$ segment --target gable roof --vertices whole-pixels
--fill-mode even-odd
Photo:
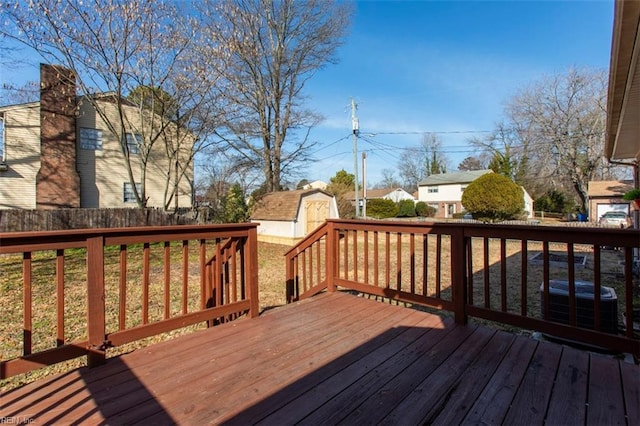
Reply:
[[[590,181],[588,185],[587,196],[590,197],[621,197],[626,192],[633,189],[633,181],[615,180],[613,181]]]
[[[401,187],[394,188],[372,189],[367,189],[367,199],[385,198],[384,197],[399,190],[404,191]],[[350,191],[345,194],[345,198],[349,200],[355,200],[355,191]],[[359,189],[358,193],[360,198],[363,198],[364,194],[363,190]]]
[[[18,104],[15,104],[0,106],[0,112],[4,112],[13,110],[17,109],[28,108],[32,108],[36,107],[36,108],[40,106],[40,102],[39,101],[36,101],[32,102]]]
[[[259,220],[290,221],[296,219],[300,204],[303,197],[316,193],[321,193],[333,199],[333,195],[320,189],[302,189],[304,190],[283,191],[270,193],[266,195],[255,204],[250,220]]]
[[[464,183],[469,183],[481,176],[488,173],[493,173],[493,171],[488,169],[483,170],[479,170],[460,172],[438,174],[434,174],[429,176],[418,184],[419,186],[432,185],[459,184]]]

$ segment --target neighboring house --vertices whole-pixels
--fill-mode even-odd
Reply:
[[[630,202],[622,198],[623,194],[633,188],[633,181],[618,181],[590,181],[588,187],[587,195],[588,199],[589,220],[593,222],[598,222],[601,216],[608,211],[622,211],[628,214],[630,213]]]
[[[268,194],[258,201],[254,207],[250,218],[250,222],[259,224],[257,231],[259,240],[278,243],[293,244],[324,223],[327,218],[339,218],[336,198],[332,195],[320,189],[310,189],[308,190],[300,190],[276,192]]]
[[[366,192],[366,200],[377,199],[389,199],[396,203],[403,200],[411,200],[415,202],[416,200],[414,196],[401,188],[387,188],[383,189],[367,189]],[[355,206],[355,191],[352,191],[345,194],[345,198],[349,200]],[[359,200],[363,200],[365,197],[363,190],[359,190]]]
[[[462,195],[467,186],[476,179],[485,174],[494,172],[491,170],[477,170],[471,171],[437,174],[430,175],[424,180],[418,183],[418,200],[424,202],[436,210],[435,218],[451,218],[454,214],[462,212],[464,210],[461,203]]]
[[[304,185],[302,189],[319,189],[326,190],[327,186],[326,182],[319,180],[317,180]]]
[[[488,173],[493,173],[493,170],[482,170],[437,174],[431,175],[418,184],[418,200],[426,203],[436,210],[435,218],[451,218],[457,213],[464,211],[461,201],[463,192],[471,182]],[[529,218],[533,217],[533,199],[522,186],[524,201],[524,210]]]
[[[139,109],[132,104],[124,106],[129,132],[116,138],[86,98],[77,97],[73,74],[64,68],[42,64],[41,69],[41,96],[39,102],[0,107],[0,129],[2,133],[0,177],[0,209],[110,208],[137,207],[131,182],[125,164],[120,141],[124,138],[128,144],[135,184],[140,189],[142,183],[139,146],[141,122]],[[170,163],[163,143],[156,143],[150,150],[146,171],[145,188],[148,207],[163,207]],[[193,171],[191,166],[178,184],[178,207],[191,207]],[[103,94],[96,102],[102,102],[106,113],[115,116],[117,112],[113,95]]]
[[[523,189],[524,199],[524,212],[526,213],[526,217],[529,218],[533,218],[535,214],[534,213],[534,200],[526,190],[525,188],[521,186],[522,191]]]

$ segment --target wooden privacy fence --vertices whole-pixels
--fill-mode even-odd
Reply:
[[[198,323],[214,324],[246,315],[253,317],[259,315],[256,224],[231,224],[211,226],[150,227],[18,233],[0,234],[0,260],[4,270],[1,280],[4,316],[0,331],[2,358],[0,362],[0,377],[4,378],[30,371],[43,366],[86,355],[90,366],[102,364],[109,348]]]
[[[16,209],[12,210],[0,210],[0,232],[50,231],[68,229],[108,228],[146,226],[165,226],[203,224],[207,209],[182,209],[178,212],[171,213],[160,209],[148,208],[144,209],[133,208],[92,209],[84,208],[60,209],[45,210],[41,209],[27,210]]]
[[[640,232],[633,229],[585,229],[538,226],[518,226],[448,223],[330,220],[286,253],[287,298],[289,302],[309,297],[326,289],[333,291],[339,287],[377,296],[453,312],[458,323],[465,323],[470,316],[521,328],[540,331],[555,336],[640,356],[640,318],[634,319],[640,309],[639,261]]]

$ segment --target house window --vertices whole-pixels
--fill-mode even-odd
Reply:
[[[80,145],[81,149],[90,150],[102,150],[102,131],[97,129],[89,128],[80,128]]]
[[[143,139],[141,134],[126,133],[126,141],[129,154],[140,154],[140,147],[142,144]]]
[[[136,202],[135,194],[134,193],[132,184],[129,182],[124,182],[123,187],[123,202],[128,203],[132,203]],[[141,183],[136,183],[136,189],[139,195],[141,194]]]
[[[429,186],[427,187],[428,193],[438,193],[438,186]]]
[[[429,203],[428,206],[432,207],[435,211],[437,213],[439,209],[439,204],[437,203]]]
[[[467,186],[465,185],[463,186],[461,186],[461,192],[464,192],[467,188]]]

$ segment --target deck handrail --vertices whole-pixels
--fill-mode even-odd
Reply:
[[[327,239],[331,233],[330,229],[331,227],[330,222],[325,222],[310,233],[293,247],[285,253],[286,263],[285,261],[286,275],[285,281],[286,291],[286,301],[290,303],[300,296],[300,292],[301,278],[302,284],[305,288],[303,295],[307,292],[311,295],[315,294],[327,288],[328,282],[320,277],[321,267],[323,263],[321,259],[322,252],[319,247],[322,241]],[[300,255],[305,257],[307,253],[313,253],[314,246],[317,259],[316,268],[318,272],[317,279],[314,280],[311,273],[309,277],[309,284],[307,284],[305,270],[302,274],[298,274],[296,270],[296,263],[293,261]],[[324,253],[325,260],[331,257]],[[329,244],[326,244],[325,248],[329,248]]]
[[[327,289],[344,288],[376,296],[452,312],[458,323],[466,323],[469,316],[526,329],[539,331],[550,335],[640,356],[640,335],[634,329],[633,315],[628,315],[638,309],[638,295],[634,306],[634,293],[640,285],[638,253],[640,249],[640,231],[632,229],[577,228],[535,225],[506,225],[496,224],[355,220],[331,219],[286,253],[287,277],[287,298],[289,302],[309,297]],[[614,303],[604,299],[601,293],[612,286],[617,287],[614,319],[604,317]],[[593,290],[593,296],[585,302],[578,290],[584,285]],[[566,319],[553,309],[558,299],[566,304]],[[517,267],[518,283],[509,282],[507,271]],[[612,256],[621,259],[619,265],[606,264]],[[558,296],[560,285],[567,285],[566,296]],[[590,260],[588,267],[577,263],[583,257]],[[561,255],[564,263],[554,262],[556,251]],[[323,250],[313,249],[321,242],[327,245]],[[583,312],[583,302],[588,303],[588,315]],[[602,271],[604,267],[616,269],[615,273]],[[310,268],[309,258],[317,264]],[[313,275],[308,271],[322,269]],[[491,258],[491,250],[497,253]]]
[[[0,256],[20,256],[22,265],[22,340],[15,343],[21,347],[22,355],[0,359],[0,378],[5,378],[63,361],[86,355],[88,366],[98,365],[104,362],[108,348],[117,346],[198,323],[210,324],[244,315],[254,317],[259,314],[257,256],[257,224],[237,224],[71,230],[64,231],[0,233]],[[55,336],[47,336],[44,330],[39,340],[55,339],[56,346],[44,347],[33,340],[38,327],[34,327],[34,315],[38,314],[34,296],[47,286],[54,287],[55,323]],[[84,283],[86,301],[70,300],[65,264],[73,259],[86,265]],[[68,338],[64,324],[72,319],[64,310],[72,303],[84,303],[87,321],[85,337]],[[53,264],[54,273],[53,284],[39,281],[34,272],[34,262]],[[110,282],[111,307],[118,312],[114,316],[107,306],[105,270],[106,266],[116,275]],[[189,247],[197,247],[197,268],[193,268]],[[142,295],[141,300],[132,300],[126,293],[134,290]],[[160,282],[155,299],[151,301],[150,288]],[[150,311],[156,304],[163,308],[153,318]],[[139,271],[141,275],[136,283],[134,276]],[[137,307],[131,311],[129,304]],[[181,269],[180,278],[175,275]],[[189,290],[190,285],[198,290]]]

